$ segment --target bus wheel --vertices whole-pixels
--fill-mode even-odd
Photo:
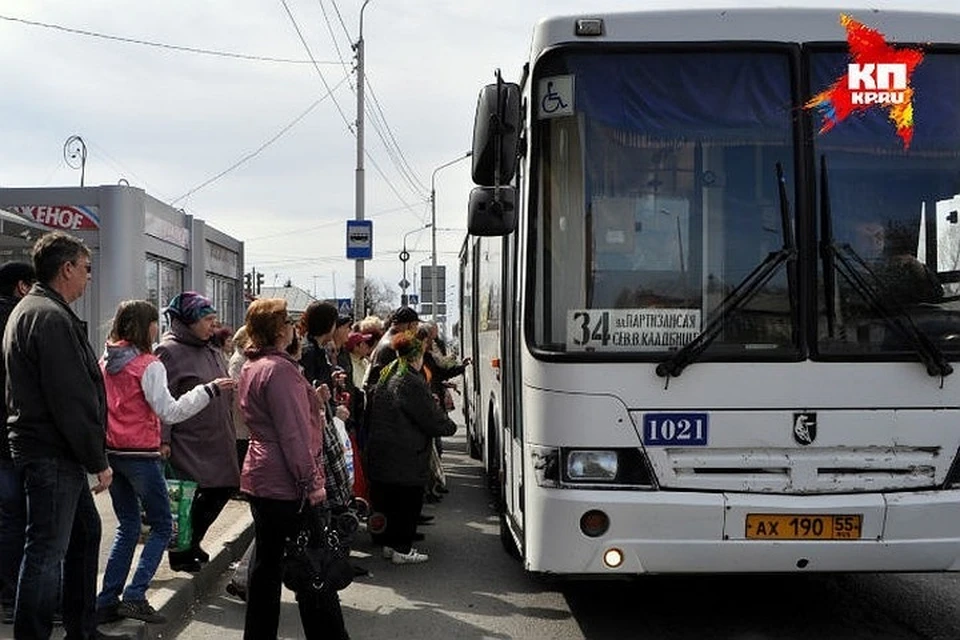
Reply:
[[[486,450],[487,478],[489,488],[493,497],[500,497],[502,485],[500,475],[500,460],[496,437],[496,430],[491,408],[490,415],[488,421],[485,446]],[[502,503],[497,508],[502,508]]]

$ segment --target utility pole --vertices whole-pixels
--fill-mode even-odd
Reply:
[[[364,76],[363,12],[370,0],[365,0],[360,10],[359,35],[355,48],[357,59],[357,118],[356,122],[357,156],[356,181],[356,221],[364,221]],[[356,259],[354,317],[362,317],[366,315],[364,309],[364,263],[363,259]]]
[[[436,209],[436,175],[442,169],[472,156],[472,151],[467,151],[466,153],[455,159],[438,166],[433,172],[431,178],[431,191],[430,195],[431,207],[432,246],[431,255],[431,272],[432,276],[431,297],[431,321],[437,323],[438,311],[438,285],[437,262],[436,234],[437,232]]]

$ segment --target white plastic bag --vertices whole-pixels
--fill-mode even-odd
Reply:
[[[347,432],[345,424],[341,419],[334,417],[333,420],[337,433],[341,441],[344,453],[345,461],[351,487],[355,481],[354,469],[354,459],[352,446],[352,442]]]

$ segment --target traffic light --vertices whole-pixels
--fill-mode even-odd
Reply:
[[[257,272],[256,275],[256,295],[260,295],[262,284],[263,286],[264,278],[263,273]]]
[[[251,273],[244,273],[244,288],[247,293],[252,295],[252,277]]]

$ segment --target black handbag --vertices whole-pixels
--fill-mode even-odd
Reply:
[[[312,508],[307,508],[299,531],[295,537],[287,539],[282,560],[282,581],[285,586],[296,593],[318,593],[332,590],[339,591],[352,583],[354,576],[353,568],[349,560],[350,541],[358,525],[357,518],[348,512],[338,515]]]

